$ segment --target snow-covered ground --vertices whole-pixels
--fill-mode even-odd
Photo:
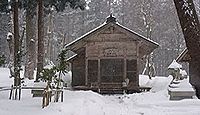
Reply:
[[[0,91],[0,115],[200,115],[200,100],[196,99],[187,99],[179,101],[169,101],[169,97],[167,91],[167,86],[171,79],[170,77],[157,77],[150,81],[141,78],[141,85],[147,85],[152,86],[152,91],[143,93],[138,93],[127,95],[102,95],[95,93],[91,91],[72,91],[64,90],[64,102],[55,103],[51,101],[50,106],[43,109],[41,108],[42,98],[32,98],[30,90],[22,90],[22,98],[20,101],[16,100],[8,100],[9,91]],[[12,79],[9,78],[9,73],[8,69],[0,68],[0,87],[4,86],[8,86],[12,83]]]

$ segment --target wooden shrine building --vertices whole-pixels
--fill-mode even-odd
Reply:
[[[116,22],[116,18],[111,15],[107,19],[105,23],[96,28],[70,43],[65,46],[66,49],[72,51],[77,54],[67,60],[71,63],[72,71],[72,87],[75,89],[89,89],[98,91],[103,92],[109,91],[109,93],[117,93],[122,90],[125,89],[130,92],[139,91],[139,74],[138,70],[139,62],[140,58],[151,53],[155,49],[160,45],[146,38],[123,26]]]

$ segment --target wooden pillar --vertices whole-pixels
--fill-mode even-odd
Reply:
[[[87,87],[88,83],[88,58],[86,56],[85,61],[85,84]]]
[[[139,41],[140,42],[136,42],[136,55],[137,61],[137,65],[136,78],[137,82],[136,82],[139,90],[139,58],[140,60],[139,55],[139,49],[141,42]]]
[[[127,58],[125,56],[124,61],[124,69],[123,80],[124,82],[127,77],[127,74],[126,76],[127,72],[127,60],[126,62]]]
[[[98,58],[98,86],[100,86],[101,82],[100,69],[100,58]]]
[[[100,50],[101,48],[99,44],[98,46],[98,55],[99,53],[98,58],[98,86],[100,89],[101,83],[101,72],[100,74],[101,70],[100,67],[101,69],[100,59],[101,61]],[[100,91],[99,90],[99,92],[100,92]]]
[[[124,82],[127,77],[127,50],[126,52],[127,48],[122,49],[125,51],[123,51],[124,53],[123,52],[124,58],[124,69],[123,80]]]

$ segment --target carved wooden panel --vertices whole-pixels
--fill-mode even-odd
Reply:
[[[136,46],[137,47],[135,43],[134,42],[134,41],[130,42],[92,42],[87,44],[86,51],[86,57],[131,57],[136,58],[137,53],[136,48],[137,50]]]
[[[101,44],[99,49],[100,51],[100,56],[103,57],[123,57],[124,55],[124,50],[123,45],[119,42],[105,42]]]
[[[105,57],[117,57],[119,54],[119,49],[114,47],[108,47],[110,48],[105,48],[103,51],[104,58]]]

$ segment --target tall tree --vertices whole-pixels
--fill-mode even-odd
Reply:
[[[35,33],[36,33],[35,29],[36,29],[35,19],[36,9],[36,1],[34,0],[26,0],[22,2],[25,2],[24,5],[25,8],[24,8],[26,12],[26,41],[25,39],[26,43],[26,51],[25,68],[24,77],[26,78],[33,79],[34,77],[33,78],[34,73],[34,69],[36,66],[36,37]]]
[[[41,70],[42,72],[44,61],[44,29],[43,31],[44,27],[44,23],[43,20],[44,14],[44,10],[43,8],[44,6],[48,8],[54,6],[56,10],[56,11],[61,12],[59,11],[64,11],[65,9],[68,5],[72,8],[74,9],[79,8],[83,10],[85,7],[85,1],[83,0],[45,0],[47,1],[41,0],[37,0],[38,6],[38,49],[37,66],[37,70],[36,81],[38,81],[41,76],[40,75]]]
[[[143,27],[146,34],[146,36],[148,39],[152,39],[153,23],[154,23],[153,14],[153,1],[151,0],[142,0],[141,9],[142,18],[143,22]],[[145,59],[146,57],[146,62],[143,73],[141,74],[145,74],[149,75],[149,77],[150,79],[155,76],[155,70],[154,63],[152,57],[153,59],[153,53],[151,54],[146,56]]]
[[[200,51],[200,24],[198,18],[193,1],[194,0],[174,0],[180,22],[186,43],[186,45],[188,49],[189,55],[191,56],[190,67],[190,83],[196,88],[196,92],[199,99],[200,97]]]
[[[49,62],[53,62],[53,33],[54,35],[53,26],[53,10],[54,12],[53,8],[50,8],[50,12],[48,16],[48,25],[47,29],[48,27],[47,32],[48,37],[47,44],[47,48],[45,49],[47,49],[46,53],[46,57]]]
[[[19,63],[19,45],[20,45],[19,41],[20,43],[19,38],[20,40],[19,32],[19,28],[18,13],[18,4],[19,6],[18,0],[15,0],[14,2],[13,11],[14,15],[13,19],[14,29],[14,75],[15,73],[14,78],[14,86],[19,86],[20,84],[20,69],[18,65]]]
[[[41,72],[43,68],[44,54],[44,29],[43,14],[43,0],[37,0],[38,6],[38,23],[37,21],[38,27],[38,35],[37,33],[38,40],[38,48],[37,63],[37,70],[36,81],[38,81],[41,76],[40,73]]]

